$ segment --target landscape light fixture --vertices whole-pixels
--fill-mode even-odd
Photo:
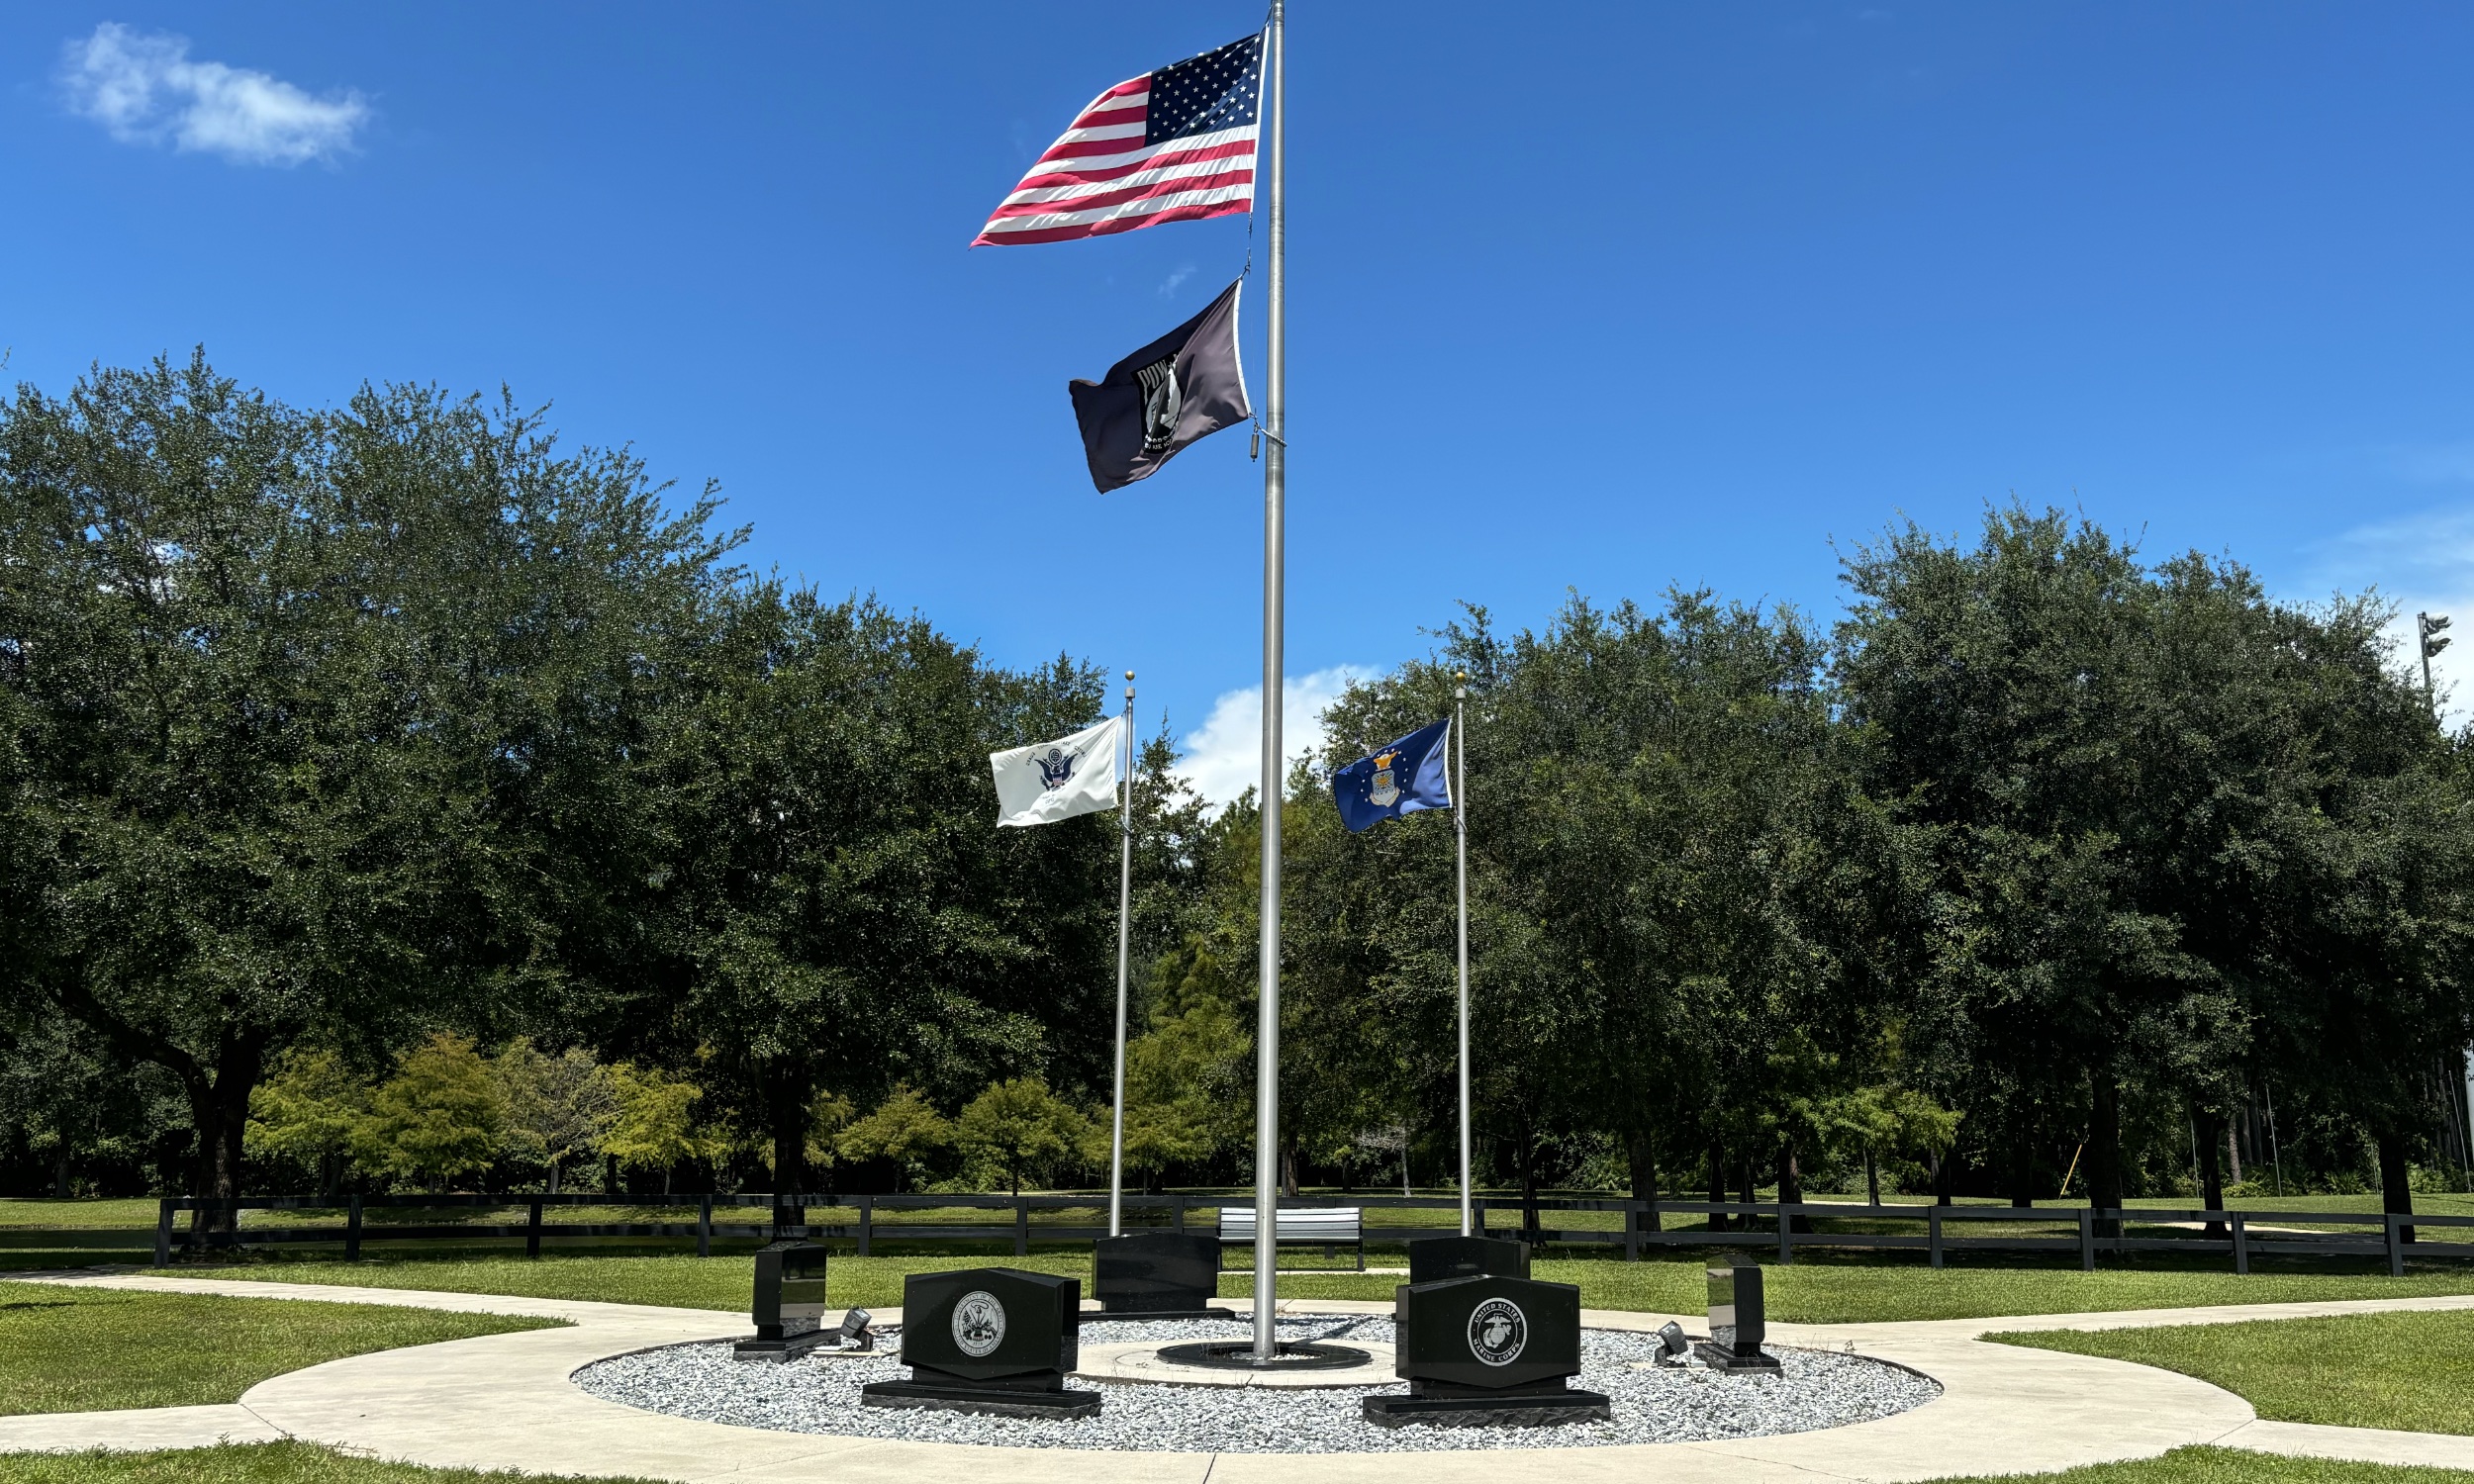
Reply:
[[[871,1332],[872,1314],[864,1308],[854,1307],[847,1311],[840,1324],[838,1348],[874,1349],[874,1338]]]
[[[1677,1323],[1669,1321],[1655,1332],[1660,1347],[1653,1358],[1660,1364],[1683,1364],[1689,1353],[1689,1345],[1683,1331]]]

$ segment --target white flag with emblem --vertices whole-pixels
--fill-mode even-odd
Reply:
[[[990,759],[999,803],[999,826],[1031,826],[1116,807],[1123,717],[1115,717],[1062,739],[992,753]]]

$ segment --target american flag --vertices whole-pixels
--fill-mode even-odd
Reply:
[[[1054,242],[1124,232],[1164,223],[1248,213],[1251,209],[1259,129],[1263,40],[1260,34],[1113,86],[1088,106],[999,207],[971,245]]]

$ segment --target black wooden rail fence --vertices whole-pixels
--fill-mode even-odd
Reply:
[[[1518,1200],[1474,1200],[1480,1230],[1559,1245],[1614,1248],[1629,1261],[1649,1248],[1749,1248],[1789,1263],[1805,1249],[1918,1251],[1937,1268],[1953,1252],[2074,1252],[2089,1270],[2100,1253],[2155,1252],[2224,1255],[2240,1274],[2259,1256],[2327,1255],[2381,1259],[2399,1276],[2409,1259],[2474,1257],[2474,1217],[2370,1213],[1903,1205],[1653,1202],[1614,1198],[1541,1197],[1541,1229],[1524,1234]],[[341,1244],[346,1261],[359,1259],[362,1244],[522,1238],[533,1257],[547,1239],[695,1238],[699,1256],[710,1256],[714,1238],[763,1240],[787,1233],[854,1243],[863,1256],[878,1243],[1010,1243],[1016,1254],[1027,1254],[1033,1243],[1084,1243],[1106,1235],[1102,1226],[1033,1221],[1036,1211],[1090,1210],[1105,1199],[1092,1195],[858,1195],[807,1197],[814,1206],[856,1211],[856,1220],[806,1224],[803,1208],[777,1210],[771,1194],[642,1196],[583,1195],[416,1195],[325,1197],[163,1198],[154,1235],[154,1262],[167,1265],[176,1246]],[[1376,1245],[1457,1232],[1457,1198],[1365,1195],[1293,1197],[1283,1208],[1356,1207],[1430,1212],[1450,1219],[1427,1225],[1367,1225],[1366,1236]],[[1126,1197],[1131,1226],[1184,1228],[1243,1197],[1175,1192]],[[526,1212],[522,1224],[371,1225],[366,1217],[391,1209],[520,1208]],[[562,1207],[692,1207],[693,1222],[562,1223],[544,1219]],[[182,1231],[175,1214],[192,1212],[192,1227],[238,1226],[240,1211],[339,1210],[344,1224]],[[1006,1220],[968,1224],[917,1224],[900,1219],[900,1212],[958,1209],[1005,1213]],[[1546,1226],[1565,1212],[1619,1212],[1620,1222],[1606,1227]],[[2004,1226],[2065,1227],[2067,1234],[2005,1232]],[[1848,1223],[1906,1227],[1900,1231],[1848,1230]],[[1667,1218],[1695,1218],[1699,1224],[1672,1229]],[[208,1212],[232,1215],[230,1224],[207,1220]],[[762,1220],[726,1220],[752,1209]],[[1712,1217],[1726,1219],[1730,1230],[1713,1230]]]

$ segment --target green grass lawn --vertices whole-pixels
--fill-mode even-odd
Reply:
[[[2038,1484],[2474,1484],[2474,1472],[2294,1457],[2213,1447],[2185,1447],[2153,1459],[2089,1466],[2056,1473],[1997,1476],[2002,1484],[2033,1479]],[[1996,1484],[1989,1476],[1966,1479],[1936,1480],[1932,1484]]]
[[[1991,1336],[2005,1343],[2129,1360],[2190,1374],[2247,1399],[2262,1418],[2289,1422],[2474,1435],[2474,1312],[2385,1314],[2085,1333],[2044,1332]]]
[[[305,1442],[287,1441],[147,1452],[0,1453],[0,1484],[536,1484],[540,1476],[514,1472],[435,1469],[347,1455]]]
[[[95,1289],[0,1282],[0,1415],[229,1403],[259,1380],[331,1359],[394,1347],[546,1327],[555,1321],[372,1306]]]
[[[541,1475],[429,1468],[351,1456],[307,1443],[289,1441],[149,1452],[0,1453],[0,1484],[540,1484]],[[2176,1450],[2159,1458],[2031,1476],[2004,1476],[2004,1480],[2034,1478],[2040,1484],[2474,1484],[2474,1472],[2292,1458],[2225,1449],[2196,1447]],[[1990,1479],[1952,1480],[1934,1484],[1994,1484]]]
[[[2175,1306],[2474,1293],[2474,1267],[2438,1267],[2398,1279],[2367,1272],[2257,1272],[2247,1275],[2157,1266],[2081,1272],[2074,1267],[1875,1265],[1816,1260],[1768,1270],[1770,1316],[1783,1322],[1829,1323],[2090,1312]],[[611,1301],[745,1312],[753,1271],[747,1255],[595,1255],[551,1252],[536,1260],[496,1255],[430,1256],[359,1262],[272,1260],[232,1267],[184,1266],[177,1271],[198,1275]],[[1701,1262],[1676,1260],[1540,1259],[1533,1270],[1542,1279],[1577,1283],[1588,1307],[1694,1314],[1706,1308],[1706,1283]],[[906,1272],[979,1265],[1015,1265],[1091,1279],[1091,1256],[1087,1251],[939,1256],[833,1256],[828,1265],[829,1303],[876,1308],[898,1304]],[[1389,1301],[1399,1276],[1337,1272],[1282,1278],[1284,1296]],[[1220,1293],[1237,1298],[1251,1293],[1250,1275],[1232,1271],[1222,1276]]]

